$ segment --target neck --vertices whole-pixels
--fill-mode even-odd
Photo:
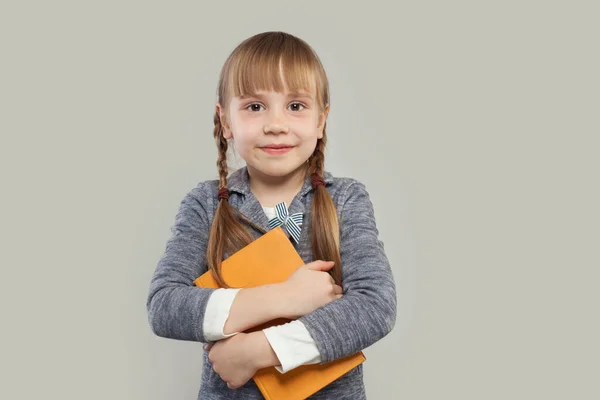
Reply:
[[[306,178],[307,169],[304,164],[297,169],[289,174],[284,176],[268,176],[248,165],[248,174],[250,178],[250,189],[261,205],[266,206],[273,206],[278,203],[284,201],[289,205],[295,196],[302,188]]]

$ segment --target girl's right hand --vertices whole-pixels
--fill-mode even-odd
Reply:
[[[295,319],[310,313],[320,307],[325,305],[334,300],[341,298],[343,293],[341,286],[335,284],[334,280],[328,272],[333,266],[335,262],[317,260],[300,267],[285,281],[281,285],[284,301],[285,313],[287,318]]]

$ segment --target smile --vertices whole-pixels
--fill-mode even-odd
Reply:
[[[260,149],[269,154],[275,155],[279,155],[284,154],[290,151],[293,147],[263,147]]]

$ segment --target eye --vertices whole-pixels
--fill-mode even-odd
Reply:
[[[301,103],[295,102],[290,105],[291,108],[292,106],[292,111],[300,111],[306,107]]]
[[[260,109],[262,106],[262,105],[258,103],[251,103],[244,108],[254,112],[262,110]]]

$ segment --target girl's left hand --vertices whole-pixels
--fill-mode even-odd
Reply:
[[[259,368],[256,364],[255,359],[250,353],[251,345],[248,341],[248,334],[244,333],[238,333],[238,334],[205,346],[205,350],[209,351],[208,357],[213,365],[213,369],[227,384],[230,389],[236,389],[242,386],[253,377]]]

